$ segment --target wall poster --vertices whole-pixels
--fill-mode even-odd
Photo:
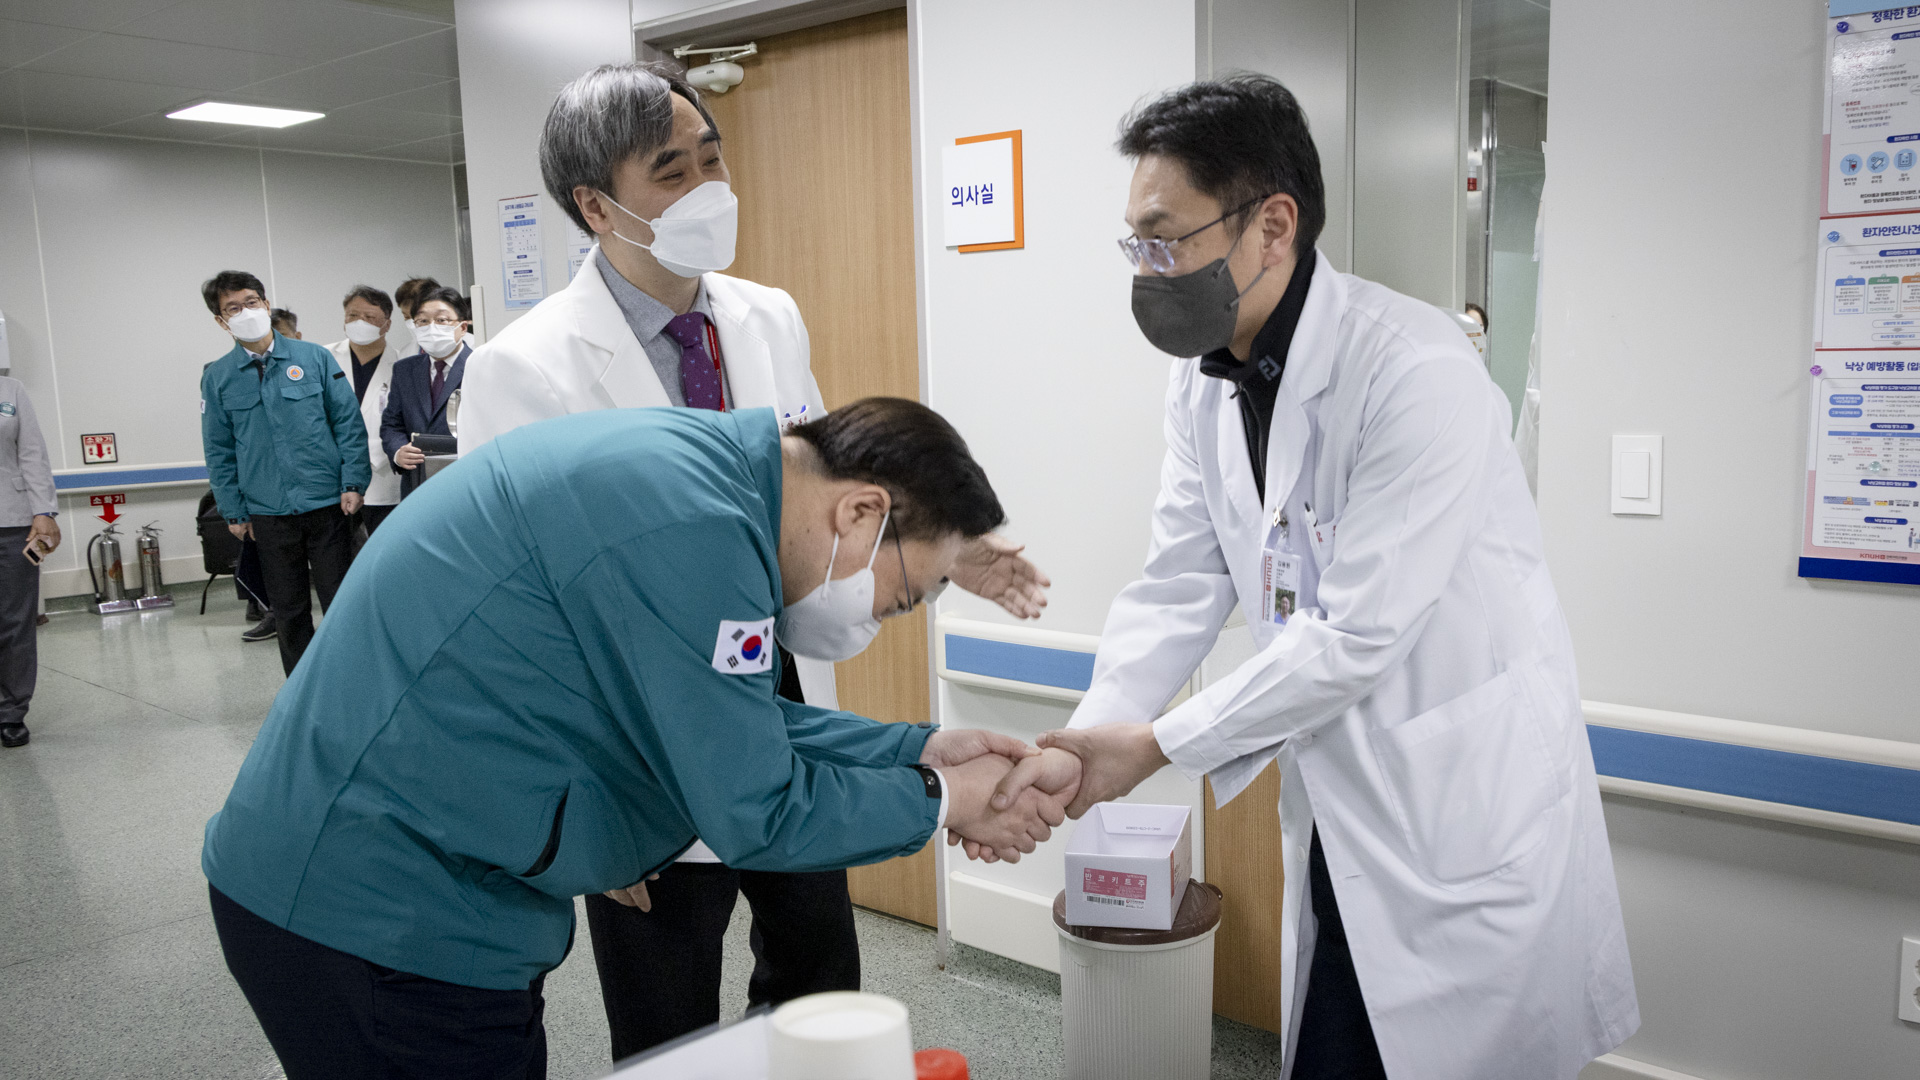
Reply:
[[[1809,417],[1800,577],[1920,584],[1920,6],[1843,13],[1835,4],[1827,54],[1823,197],[1817,245],[1813,361],[1809,369]]]

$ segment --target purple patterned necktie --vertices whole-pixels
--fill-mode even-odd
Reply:
[[[446,362],[437,358],[434,362],[434,372],[430,385],[431,401],[438,402],[441,398],[445,382]]]
[[[689,407],[724,411],[725,405],[720,374],[708,348],[706,330],[707,318],[704,313],[695,311],[675,317],[666,325],[666,331],[683,349],[680,369],[685,403]]]

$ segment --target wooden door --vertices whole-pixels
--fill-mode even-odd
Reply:
[[[741,206],[738,255],[727,273],[784,289],[795,298],[810,333],[813,370],[829,409],[873,394],[919,398],[906,19],[903,8],[759,39],[760,54],[744,62],[746,81],[723,95],[707,95]],[[927,623],[924,616],[888,620],[876,641],[861,655],[836,667],[840,707],[887,722],[924,722],[930,713]],[[854,903],[925,924],[937,921],[932,851],[851,872]]]
[[[1220,887],[1224,897],[1221,924],[1216,937],[1214,1008],[1220,1015],[1278,1033],[1283,1022],[1280,1006],[1283,972],[1291,978],[1281,945],[1283,875],[1281,830],[1277,809],[1280,787],[1277,765],[1269,764],[1250,786],[1224,808],[1215,809],[1210,780],[1204,795],[1205,868],[1208,881]]]

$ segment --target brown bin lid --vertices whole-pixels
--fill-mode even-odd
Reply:
[[[1066,894],[1063,890],[1057,895],[1052,908],[1053,920],[1058,927],[1073,936],[1102,944],[1129,946],[1144,946],[1166,944],[1195,938],[1214,928],[1220,920],[1222,908],[1222,894],[1216,885],[1190,880],[1180,907],[1175,916],[1171,929],[1165,930],[1071,925],[1065,919]]]

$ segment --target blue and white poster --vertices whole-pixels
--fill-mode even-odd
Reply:
[[[1824,214],[1829,215],[1867,213],[1898,209],[1920,209],[1920,6],[1872,11],[1832,21],[1828,59]]]
[[[503,279],[502,294],[505,308],[511,310],[531,308],[546,296],[538,195],[528,195],[499,200],[500,252]]]

